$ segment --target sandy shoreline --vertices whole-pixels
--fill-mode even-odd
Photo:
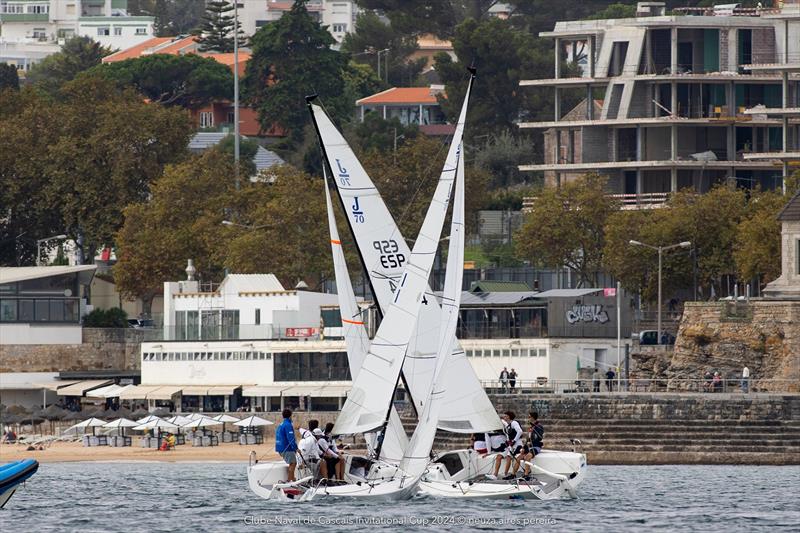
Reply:
[[[137,447],[138,440],[134,438],[134,446],[122,448],[104,446],[96,447],[85,447],[79,442],[55,442],[41,450],[27,451],[27,445],[16,444],[12,445],[4,444],[0,445],[0,463],[15,461],[25,459],[35,459],[41,463],[64,462],[132,462],[136,461],[153,462],[218,462],[247,463],[250,451],[255,450],[260,460],[270,460],[279,458],[274,449],[274,442],[270,441],[261,445],[240,445],[236,443],[226,443],[213,447],[194,447],[190,445],[177,446],[175,450],[167,452]]]

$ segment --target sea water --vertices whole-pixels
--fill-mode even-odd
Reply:
[[[94,532],[297,531],[327,531],[360,530],[438,531],[507,530],[594,531],[696,530],[707,531],[800,530],[800,466],[590,466],[577,500],[541,501],[496,500],[470,501],[419,497],[411,501],[388,504],[347,500],[279,503],[262,500],[248,490],[245,464],[217,463],[108,463],[45,463],[0,513],[0,531],[18,532],[77,531],[84,533]]]

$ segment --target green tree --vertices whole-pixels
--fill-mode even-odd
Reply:
[[[413,124],[403,126],[397,117],[388,120],[384,119],[377,113],[367,113],[363,122],[352,123],[345,133],[351,146],[360,153],[366,153],[371,151],[390,152],[394,150],[396,146],[400,147],[406,142],[413,140],[419,135],[419,128]]]
[[[110,54],[112,50],[101,45],[89,37],[79,36],[67,40],[59,52],[53,54],[33,65],[27,76],[28,80],[50,94],[56,94],[65,83],[76,78],[78,74],[100,64],[103,57]]]
[[[636,15],[636,4],[614,3],[601,10],[593,13],[586,18],[590,19],[597,20],[624,18],[634,18]]]
[[[344,81],[345,101],[353,103],[360,99],[384,90],[386,86],[377,76],[370,66],[351,60],[341,73]]]
[[[16,67],[6,63],[0,63],[0,90],[8,89],[19,90],[19,79]]]
[[[440,141],[421,135],[398,146],[397,151],[369,151],[361,159],[366,170],[372,178],[396,221],[403,235],[410,239],[417,235],[442,169],[447,149]],[[474,231],[477,219],[477,211],[481,206],[486,193],[486,185],[488,178],[485,172],[472,166],[466,166],[466,185],[465,206],[467,227],[468,231]]]
[[[543,190],[536,199],[530,212],[526,215],[524,224],[515,236],[518,257],[528,258],[533,262],[555,268],[565,266],[576,272],[581,284],[595,285],[602,265],[604,244],[606,240],[605,227],[608,219],[618,208],[617,203],[605,193],[606,178],[595,174],[588,174],[576,180],[567,183],[560,188],[548,188]]]
[[[359,15],[356,21],[354,32],[347,34],[342,44],[342,51],[351,55],[353,61],[363,64],[367,64],[378,74],[378,78],[386,81],[389,86],[414,86],[426,63],[426,58],[420,58],[412,61],[409,56],[418,49],[416,36],[397,31],[390,25],[385,24],[374,12],[368,11]],[[380,73],[378,71],[378,62],[377,51],[389,50],[381,55]],[[386,76],[388,71],[388,81]]]
[[[781,224],[777,217],[780,211],[787,202],[787,197],[775,192],[765,192],[756,195],[751,199],[746,217],[739,223],[736,234],[736,242],[733,252],[737,273],[740,279],[745,280],[758,279],[762,287],[781,275]]]
[[[257,142],[251,139],[244,137],[240,137],[240,153],[241,175],[247,177],[256,175],[256,166],[254,160],[259,146]],[[235,153],[235,135],[229,134],[222,139],[216,146],[215,149],[220,150],[228,155],[233,160]]]
[[[476,150],[474,157],[475,164],[484,169],[492,176],[491,189],[505,188],[525,182],[529,177],[518,170],[518,165],[529,163],[533,149],[533,144],[527,136],[515,136],[509,130],[505,130],[496,135],[489,135],[484,145]]]
[[[164,166],[185,156],[191,126],[185,112],[145,103],[134,91],[120,91],[110,83],[93,78],[74,81],[66,85],[60,96],[64,102],[56,108],[57,123],[47,126],[57,129],[57,139],[48,145],[38,144],[45,160],[47,183],[42,192],[46,201],[57,210],[65,233],[78,242],[86,258],[92,258],[99,247],[113,243],[114,235],[122,223],[122,210],[126,205],[144,198],[149,192],[150,183],[163,171]]]
[[[154,296],[162,292],[164,280],[182,279],[187,259],[194,259],[200,279],[219,279],[223,270],[224,255],[215,250],[226,237],[221,222],[226,218],[225,207],[232,207],[236,200],[233,179],[233,159],[220,150],[208,150],[183,162],[167,166],[162,176],[153,182],[150,197],[129,205],[124,211],[124,223],[115,238],[118,261],[113,270],[115,282],[124,298],[143,298],[146,313]]]
[[[385,14],[391,22],[392,27],[405,34],[431,33],[443,38],[452,37],[454,28],[466,18],[481,19],[489,17],[489,9],[500,2],[496,0],[440,0],[434,3],[427,0],[357,0],[358,5],[366,9],[377,10]]]
[[[301,140],[305,125],[310,121],[303,96],[316,92],[320,94],[334,116],[346,115],[352,107],[352,102],[344,102],[341,96],[345,90],[341,71],[347,66],[345,56],[330,48],[335,41],[329,33],[310,17],[304,1],[298,1],[279,20],[260,28],[252,38],[252,55],[247,64],[243,85],[245,95],[250,104],[258,111],[260,123],[265,131],[276,124],[287,133],[290,143],[295,144]]]
[[[86,75],[96,75],[112,81],[122,87],[132,87],[144,95],[152,102],[170,106],[179,106],[189,109],[198,109],[217,99],[232,99],[233,85],[233,74],[229,68],[211,58],[202,57],[195,54],[179,55],[155,54],[148,56],[99,65],[88,71]]]
[[[228,53],[234,51],[234,31],[239,31],[239,46],[245,46],[245,40],[239,24],[234,30],[235,23],[233,11],[235,7],[226,0],[212,0],[207,2],[202,24],[198,30],[199,37],[197,41],[201,52],[209,52]]]
[[[25,87],[18,91],[0,91],[0,211],[0,265],[7,266],[29,265],[34,263],[36,252],[36,239],[63,233],[64,228],[59,217],[59,209],[54,207],[46,198],[45,191],[49,184],[49,163],[46,156],[50,146],[58,141],[59,114],[51,99],[30,87]]]
[[[127,328],[129,325],[127,321],[127,314],[122,308],[114,307],[115,308],[105,309],[98,308],[94,309],[83,318],[83,327],[98,328]]]

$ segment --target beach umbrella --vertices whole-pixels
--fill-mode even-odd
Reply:
[[[167,421],[171,422],[179,426],[184,426],[184,425],[192,420],[191,418],[180,415],[176,415],[172,417],[167,419]]]
[[[145,416],[136,420],[136,423],[139,425],[145,424],[150,422],[154,420],[160,420],[160,418],[154,415],[149,414]]]
[[[44,409],[42,413],[45,418],[46,419],[51,421],[63,419],[66,415],[67,411],[58,406],[53,404]]]
[[[195,419],[207,417],[208,416],[198,412],[194,412],[185,417],[191,420],[195,420]]]
[[[83,414],[79,412],[67,410],[63,418],[63,420],[69,421],[76,420],[80,420],[83,418]]]
[[[244,427],[250,427],[263,426],[274,425],[274,423],[268,420],[267,420],[254,415],[251,416],[234,423],[235,426]]]
[[[233,416],[229,415],[223,413],[213,417],[213,419],[223,423],[223,433],[224,433],[226,429],[225,427],[225,423],[232,422],[238,422],[240,419]]]
[[[129,427],[135,427],[138,425],[137,422],[130,420],[126,418],[119,418],[109,422],[102,427],[106,428],[117,429],[120,433],[120,435],[124,436],[124,428]]]
[[[94,435],[96,434],[96,428],[104,426],[106,423],[106,421],[98,418],[92,417],[76,424],[65,430],[65,434],[67,432],[77,431],[79,429],[84,429],[84,433],[86,427],[91,427]]]
[[[147,422],[137,425],[132,429],[139,431],[153,429],[168,429],[173,430],[178,428],[179,426],[173,423],[163,419],[155,417]]]
[[[209,417],[201,417],[188,422],[181,427],[188,428],[195,428],[208,427],[222,424],[222,422],[213,419]]]

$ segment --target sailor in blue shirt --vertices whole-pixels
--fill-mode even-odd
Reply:
[[[282,414],[284,419],[276,430],[276,450],[283,458],[288,465],[288,476],[287,481],[291,482],[295,481],[295,470],[297,462],[296,457],[297,445],[291,420],[292,412],[290,409],[284,409]]]

